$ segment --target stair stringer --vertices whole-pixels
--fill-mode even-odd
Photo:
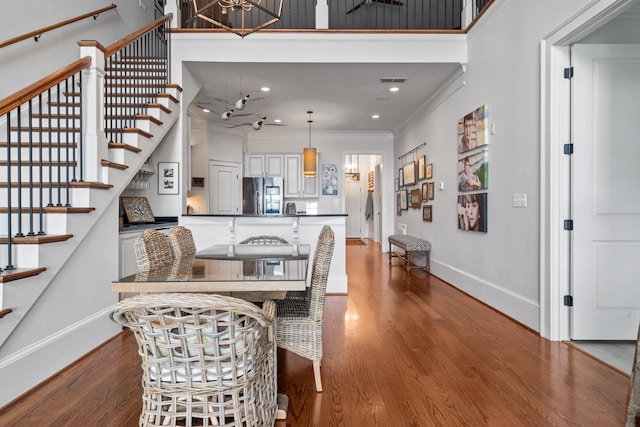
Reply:
[[[156,132],[150,139],[139,135],[139,140],[133,143],[142,150],[137,153],[128,152],[125,157],[128,162],[129,168],[102,174],[109,177],[110,190],[91,189],[74,189],[72,193],[72,205],[77,206],[90,206],[96,208],[93,212],[81,215],[67,215],[69,233],[74,237],[66,241],[39,245],[38,257],[40,265],[46,267],[46,271],[36,276],[0,285],[3,307],[13,308],[13,312],[3,318],[0,324],[0,361],[14,346],[7,342],[11,336],[17,332],[23,319],[28,316],[30,310],[49,285],[53,283],[84,239],[100,221],[109,206],[123,191],[138,170],[176,123],[180,113],[180,105],[175,105],[170,114],[164,114],[163,124],[157,127]],[[117,233],[117,219],[114,215],[113,221],[114,227],[113,232]],[[105,278],[109,287],[112,280],[118,277]]]

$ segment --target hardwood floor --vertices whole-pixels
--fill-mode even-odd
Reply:
[[[379,245],[347,246],[347,267],[349,279],[349,296],[328,296],[325,311],[324,357],[322,367],[323,393],[315,393],[312,363],[289,352],[279,350],[279,391],[287,393],[290,399],[287,420],[276,422],[276,426],[544,426],[622,426],[625,419],[629,377],[565,343],[548,341],[436,278],[417,270],[408,275],[400,266],[389,268],[386,254],[381,254]],[[0,411],[0,426],[136,426],[140,407],[140,364],[132,334],[126,332]]]

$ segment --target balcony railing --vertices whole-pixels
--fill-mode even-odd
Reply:
[[[465,4],[472,9],[471,15],[474,19],[492,0],[326,0],[285,0],[280,20],[268,27],[269,29],[292,30],[324,29],[341,30],[461,30],[462,14]],[[240,13],[225,10],[211,0],[180,0],[181,28],[217,28],[210,20],[221,22],[234,28],[240,27]],[[270,17],[264,12],[255,9],[244,16],[246,27],[257,27]],[[261,5],[270,10],[276,10],[280,0],[262,0]]]

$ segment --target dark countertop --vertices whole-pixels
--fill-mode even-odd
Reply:
[[[269,218],[292,217],[346,217],[348,214],[336,213],[332,213],[330,214],[270,214],[266,215],[250,214],[235,214],[237,215],[229,214],[183,214],[182,217],[260,217]]]
[[[122,228],[119,229],[120,233],[138,232],[147,229],[168,229],[174,226],[178,225],[178,217],[156,217],[156,221],[152,223],[125,223]]]

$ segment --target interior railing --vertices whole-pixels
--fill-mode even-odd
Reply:
[[[7,235],[7,263],[5,269],[10,270],[14,269],[12,257],[12,243],[14,238],[46,235],[43,215],[46,207],[68,207],[70,198],[70,182],[83,180],[82,148],[82,113],[82,71],[91,65],[91,57],[84,57],[1,101],[0,106],[0,119],[7,138],[1,144],[5,149],[0,161],[2,168],[2,178],[0,188],[4,190],[4,202],[0,211],[7,216],[1,225],[2,233]]]
[[[461,30],[461,16],[465,3],[471,4],[473,19],[478,15],[494,0],[371,0],[326,0],[328,9],[328,30],[395,30],[399,31],[420,30]],[[222,8],[213,0],[180,0],[181,28],[219,28],[208,20],[209,18],[234,28],[241,25],[239,14]],[[299,30],[316,29],[318,0],[285,0],[280,20],[268,26],[267,30],[280,29]],[[245,14],[245,27],[256,27],[268,19],[267,14],[255,9],[249,14]],[[270,10],[276,10],[280,0],[263,0],[261,5]]]
[[[41,236],[46,235],[44,216],[45,211],[71,208],[71,190],[74,182],[83,182],[88,162],[100,163],[100,159],[85,159],[84,134],[83,124],[92,118],[84,119],[85,110],[82,99],[95,99],[104,104],[105,118],[105,133],[109,142],[122,141],[122,133],[128,128],[136,128],[135,116],[146,111],[146,107],[157,100],[157,92],[163,91],[170,79],[168,24],[173,16],[169,14],[142,28],[107,48],[103,48],[105,60],[105,88],[102,94],[89,93],[96,88],[84,87],[82,74],[92,63],[91,56],[84,57],[14,94],[0,101],[0,243],[6,245],[6,270],[15,270],[12,246],[17,238]]]
[[[87,18],[91,17],[95,20],[102,13],[116,8],[118,6],[112,3],[111,5],[85,14],[45,27],[38,29],[2,42],[0,42],[0,48],[2,48],[13,44],[33,37],[35,41],[38,41],[42,34],[65,26]]]
[[[149,104],[157,103],[157,93],[170,82],[170,38],[169,25],[172,15],[170,14],[160,18],[105,49],[105,132],[108,140],[112,142],[123,142],[123,137],[127,130],[135,127],[136,117],[146,111]]]

